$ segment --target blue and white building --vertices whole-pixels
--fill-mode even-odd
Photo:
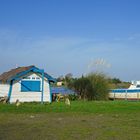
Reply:
[[[32,65],[32,66],[23,67],[19,67],[11,70],[0,75],[0,97],[8,97],[10,103],[13,103],[17,101],[18,100],[21,102],[50,102],[52,101],[52,97],[50,85],[51,82],[55,82],[55,79],[45,72],[44,71],[43,69],[40,69]]]
[[[111,99],[116,100],[114,99],[119,100],[140,100],[140,81],[132,81],[130,87],[127,89],[116,89],[110,90],[109,97]]]

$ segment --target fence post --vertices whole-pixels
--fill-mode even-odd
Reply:
[[[137,101],[139,101],[139,93],[137,91]]]
[[[115,99],[115,91],[114,93],[114,101]]]
[[[127,100],[127,88],[125,91],[125,100]]]

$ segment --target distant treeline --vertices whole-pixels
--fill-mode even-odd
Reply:
[[[71,89],[75,91],[78,94],[79,98],[89,100],[106,100],[108,99],[108,95],[109,89],[122,88],[128,88],[130,84],[131,83],[121,81],[120,79],[116,78],[108,78],[105,74],[101,73],[93,73],[89,74],[86,76],[82,76],[79,78],[73,78],[72,74],[70,73],[63,77],[62,76],[57,79],[58,81],[62,81],[64,86],[66,86]]]

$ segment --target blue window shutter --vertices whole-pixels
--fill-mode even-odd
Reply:
[[[35,81],[27,80],[23,80],[25,81],[21,81],[21,91],[24,92],[30,92],[31,91],[38,92],[42,91],[40,89],[40,81]]]

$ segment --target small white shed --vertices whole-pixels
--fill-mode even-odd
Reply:
[[[18,100],[21,102],[50,102],[52,101],[52,97],[50,85],[51,82],[55,82],[55,79],[46,73],[45,74],[44,70],[38,68],[32,65],[32,66],[23,67],[19,67],[15,69],[13,69],[0,75],[0,97],[8,97],[9,102],[12,103],[17,101]]]

